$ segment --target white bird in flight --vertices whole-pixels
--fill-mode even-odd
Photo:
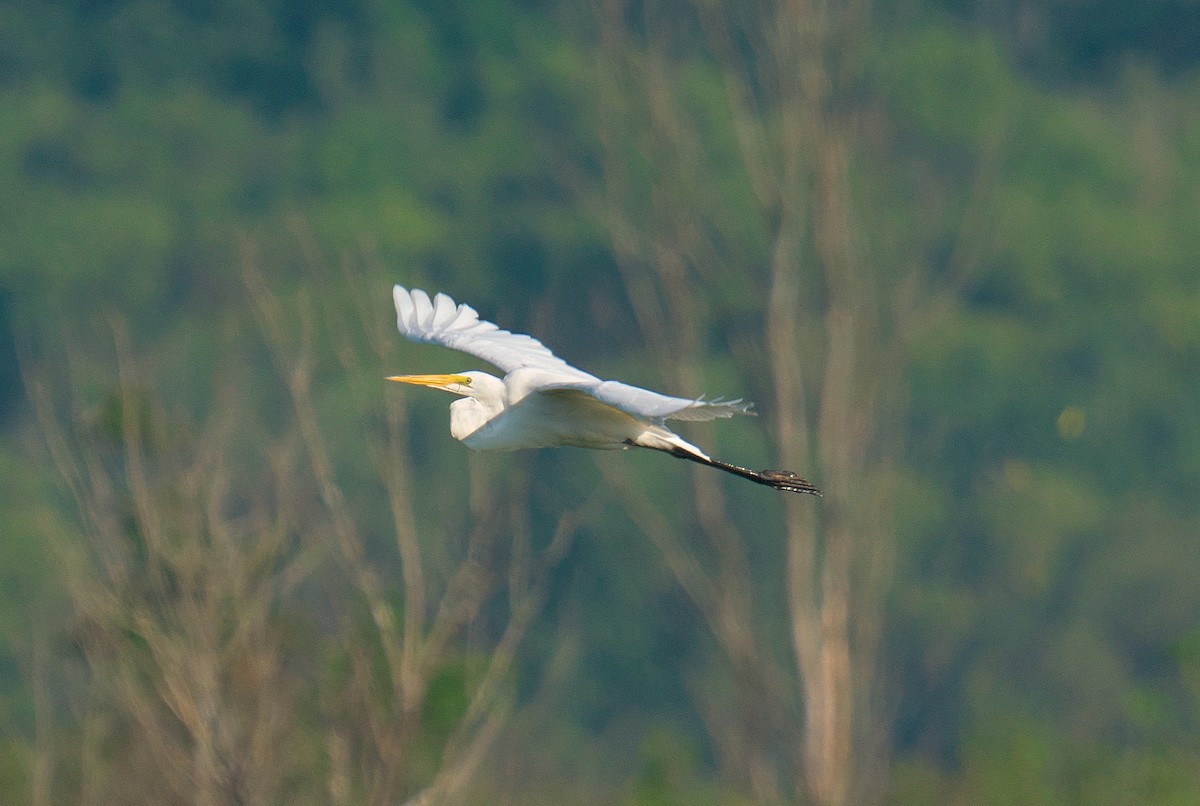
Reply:
[[[447,374],[391,376],[388,380],[440,389],[461,396],[450,405],[450,434],[471,449],[507,451],[530,448],[569,446],[597,449],[647,448],[709,466],[776,489],[821,496],[819,488],[792,472],[781,470],[754,471],[715,460],[665,426],[667,419],[702,421],[752,413],[751,405],[740,400],[709,401],[668,396],[616,381],[606,381],[571,366],[531,336],[512,333],[478,317],[476,310],[465,304],[458,305],[448,296],[439,292],[432,300],[425,291],[393,287],[399,333],[412,341],[438,344],[476,356],[506,372],[503,379],[476,370]]]

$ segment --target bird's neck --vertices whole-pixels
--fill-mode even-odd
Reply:
[[[450,406],[450,426],[451,434],[455,439],[462,440],[474,433],[503,410],[503,405],[498,401],[490,404],[486,404],[475,398],[465,397],[453,402]]]

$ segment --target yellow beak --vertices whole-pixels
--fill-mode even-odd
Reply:
[[[449,392],[448,385],[455,384],[465,386],[470,384],[470,378],[464,375],[448,374],[431,374],[429,375],[404,375],[387,377],[386,380],[441,389]]]

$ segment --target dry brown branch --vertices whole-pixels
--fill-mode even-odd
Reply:
[[[787,562],[785,587],[795,673],[790,684],[761,647],[753,617],[754,586],[745,568],[744,531],[730,521],[715,480],[695,476],[696,522],[711,552],[698,552],[628,484],[610,477],[640,527],[654,540],[672,572],[708,621],[745,695],[732,718],[737,742],[722,736],[729,768],[747,771],[748,786],[760,802],[799,796],[823,804],[853,803],[877,794],[879,765],[871,755],[880,734],[873,691],[882,602],[891,564],[891,459],[897,449],[899,367],[923,284],[908,271],[866,265],[863,224],[856,219],[849,170],[857,149],[854,105],[839,95],[859,76],[867,3],[788,0],[764,5],[696,4],[705,40],[721,70],[729,120],[767,241],[769,271],[757,281],[766,309],[761,368],[773,391],[769,419],[781,466],[817,469],[827,494],[818,511],[811,501],[782,496]],[[689,120],[673,70],[679,52],[676,14],[646,3],[643,13],[648,45],[633,42],[626,32],[624,3],[601,3],[597,15],[604,109],[599,136],[604,155],[602,193],[581,190],[611,228],[613,249],[637,317],[650,344],[670,361],[683,388],[700,388],[705,306],[697,289],[720,274],[722,213],[695,209],[692,192],[722,167],[710,159],[696,133],[721,122]],[[791,707],[805,715],[799,731],[757,715],[787,713]],[[639,184],[630,161],[648,162],[652,188]],[[803,335],[815,320],[823,324],[817,341]],[[781,755],[773,743],[795,740]]]
[[[473,524],[455,569],[438,585],[422,564],[421,535],[413,518],[410,472],[405,464],[407,413],[397,396],[384,403],[383,436],[368,452],[380,476],[395,534],[404,606],[398,621],[350,512],[347,493],[340,487],[311,392],[315,327],[304,324],[298,341],[284,330],[285,315],[247,248],[243,256],[247,287],[290,395],[299,434],[334,530],[341,561],[371,614],[370,639],[382,652],[383,678],[373,655],[354,645],[347,646],[357,698],[368,729],[366,795],[368,802],[389,803],[409,792],[419,802],[442,802],[466,786],[513,707],[512,668],[518,649],[542,604],[548,572],[562,559],[579,520],[568,514],[546,548],[535,552],[523,514],[527,483],[521,472],[499,477],[487,463],[470,462],[469,509]],[[468,705],[444,743],[434,776],[425,781],[414,778],[413,755],[423,729],[422,707],[430,682],[444,668],[463,663],[463,643],[471,643],[470,627],[489,615],[497,593],[507,593],[508,606],[498,640],[482,653],[482,661],[468,678]],[[397,339],[389,317],[372,312],[387,307],[362,303],[372,293],[354,268],[343,263],[342,279],[357,301],[361,331],[347,332],[346,322],[332,306],[324,308],[324,325],[332,333],[341,371],[351,378],[363,377],[360,342],[375,354],[375,372],[390,359]],[[293,317],[304,323],[317,321],[303,299]],[[508,547],[506,573],[496,566]]]
[[[341,555],[359,591],[365,598],[387,661],[395,695],[404,703],[420,700],[422,681],[411,673],[398,640],[392,609],[385,596],[384,587],[374,570],[366,562],[362,540],[341,488],[336,483],[330,452],[320,428],[312,395],[313,353],[311,311],[305,306],[300,307],[301,341],[298,350],[289,350],[289,337],[283,324],[284,316],[278,300],[272,296],[246,243],[243,247],[243,274],[249,295],[272,350],[272,355],[288,389],[294,409],[295,419],[323,501],[331,516],[331,523]]]
[[[272,411],[270,428],[261,425],[244,387],[221,377],[211,412],[194,425],[186,414],[168,411],[120,317],[109,316],[116,375],[103,382],[109,398],[96,401],[78,390],[98,387],[82,373],[108,367],[102,362],[68,355],[67,390],[51,386],[27,349],[21,363],[48,460],[58,469],[81,528],[76,540],[45,519],[75,620],[68,639],[87,663],[75,718],[81,738],[71,749],[49,740],[56,719],[67,719],[52,702],[38,700],[38,763],[31,796],[35,802],[253,804],[287,802],[448,802],[460,797],[516,706],[514,683],[518,652],[544,602],[550,573],[566,555],[575,532],[594,515],[595,500],[564,514],[545,546],[524,515],[528,482],[525,473],[502,476],[485,463],[472,464],[469,490],[470,532],[464,540],[415,518],[404,403],[365,392],[396,347],[386,306],[362,302],[377,292],[355,267],[343,263],[343,282],[351,301],[288,299],[270,287],[247,243],[243,253],[247,294],[291,411]],[[354,446],[379,475],[363,492],[345,483],[344,463],[315,389],[324,360],[322,327],[334,335],[327,340],[359,408],[337,415],[362,418],[366,446]],[[465,680],[463,711],[432,727],[426,706],[431,682],[448,672]],[[435,540],[455,563],[448,572],[431,573],[422,562]],[[66,792],[51,772],[77,764],[78,786]],[[313,612],[313,597],[323,597],[328,612]],[[34,677],[47,661],[34,651]]]
[[[77,609],[76,639],[95,679],[94,711],[84,714],[84,770],[79,802],[151,802],[166,797],[203,803],[262,803],[274,801],[289,773],[283,734],[291,689],[268,625],[275,588],[263,564],[286,569],[290,553],[285,525],[272,519],[256,500],[245,517],[230,514],[233,495],[221,461],[232,436],[227,411],[216,414],[197,436],[198,450],[188,456],[160,436],[164,415],[146,381],[139,375],[123,323],[114,317],[111,327],[117,350],[118,394],[115,401],[120,450],[116,452],[98,440],[94,425],[79,413],[62,422],[40,372],[26,361],[26,377],[45,442],[73,492],[87,542],[76,546],[52,534],[51,542],[62,561],[65,586]],[[102,774],[96,765],[113,762],[113,752],[148,763],[136,781]],[[117,707],[117,721],[103,715],[108,707]]]

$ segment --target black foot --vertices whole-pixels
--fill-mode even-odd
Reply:
[[[767,469],[760,471],[758,475],[761,482],[776,489],[823,496],[821,490],[792,471]]]

